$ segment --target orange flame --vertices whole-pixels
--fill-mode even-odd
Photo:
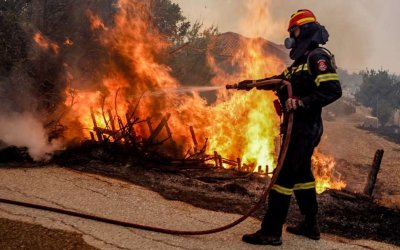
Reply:
[[[51,41],[40,33],[41,32],[38,32],[33,35],[33,38],[37,45],[42,48],[47,50],[50,49],[53,53],[57,55],[59,52],[59,46],[55,43]]]
[[[67,37],[64,42],[63,44],[67,46],[72,46],[74,43],[71,39]]]
[[[105,128],[112,118],[106,110],[111,110],[114,117],[132,113],[133,109],[140,100],[135,116],[140,118],[153,117],[152,123],[157,123],[163,115],[170,112],[171,116],[168,122],[173,134],[173,138],[178,145],[181,153],[185,153],[193,147],[189,131],[189,126],[194,126],[199,143],[204,143],[208,137],[207,154],[213,154],[216,150],[220,155],[230,159],[242,158],[242,162],[250,166],[262,166],[263,172],[271,172],[276,164],[275,142],[278,135],[278,125],[279,121],[274,109],[272,102],[275,98],[271,92],[254,90],[247,92],[229,92],[225,90],[219,91],[217,103],[211,106],[195,92],[185,95],[179,95],[173,92],[154,97],[150,92],[162,89],[178,88],[180,84],[171,76],[169,67],[158,63],[158,57],[168,48],[168,44],[153,27],[149,26],[148,5],[140,1],[119,0],[119,10],[112,28],[107,28],[99,17],[88,11],[88,16],[94,29],[101,29],[101,40],[111,53],[117,54],[120,62],[110,62],[107,66],[108,72],[104,72],[102,80],[102,91],[76,91],[68,97],[66,103],[73,103],[69,121],[78,121],[85,132],[83,136],[88,137],[93,127],[92,114],[97,122],[97,126]],[[266,43],[261,39],[242,39],[240,48],[232,56],[231,63],[239,66],[238,72],[234,74],[228,74],[221,68],[216,59],[208,54],[208,62],[216,74],[211,83],[219,86],[229,83],[234,83],[239,80],[262,78],[280,73],[285,67],[284,63],[276,57],[265,54],[263,47]],[[149,132],[139,127],[135,127],[136,134],[143,137],[149,136]],[[267,6],[258,6],[263,9]]]
[[[335,170],[336,162],[333,157],[324,155],[316,150],[313,155],[312,159],[313,173],[315,177],[316,181],[316,189],[319,194],[323,192],[328,189],[333,189],[340,190],[346,186],[345,182],[341,179],[341,175]]]
[[[136,116],[141,117],[151,116],[159,119],[163,114],[172,113],[169,124],[173,131],[173,137],[180,147],[182,153],[187,152],[192,146],[188,127],[193,126],[196,130],[196,135],[200,143],[208,139],[207,153],[211,154],[215,151],[227,158],[234,159],[241,157],[244,164],[255,166],[262,166],[264,172],[271,171],[275,164],[275,139],[278,134],[278,120],[272,104],[273,94],[262,91],[257,91],[229,93],[224,90],[219,93],[219,99],[215,105],[207,106],[206,102],[197,93],[181,96],[174,93],[167,93],[163,96],[155,98],[150,95],[145,95],[140,101]],[[92,107],[98,126],[102,126],[104,110],[117,108],[119,115],[129,113],[141,94],[155,90],[179,87],[179,83],[171,76],[169,67],[157,63],[157,56],[169,46],[162,38],[148,23],[146,4],[136,1],[119,0],[120,8],[113,28],[107,29],[101,20],[90,12],[88,14],[93,28],[103,28],[102,43],[123,58],[125,69],[121,69],[120,65],[110,64],[109,68],[110,72],[106,72],[103,79],[103,85],[107,91],[86,92],[80,91],[74,96],[75,103],[72,114],[76,116],[84,128],[90,129],[93,125],[91,117],[90,107]],[[236,61],[243,65],[239,73],[232,75],[228,75],[221,70],[210,55],[208,60],[218,75],[212,82],[222,84],[231,83],[246,78],[259,78],[278,73],[284,68],[284,64],[276,58],[264,54],[261,40],[253,41],[249,39],[244,42],[244,46],[233,56],[232,62]],[[71,102],[70,97],[66,102]],[[87,130],[85,137],[89,135]],[[100,103],[104,106],[102,110]]]
[[[102,29],[103,30],[108,30],[108,29],[104,24],[102,20],[91,11],[89,10],[87,10],[86,13],[86,15],[89,19],[91,25],[91,29],[94,30]]]

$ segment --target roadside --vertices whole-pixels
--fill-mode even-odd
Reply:
[[[240,215],[200,209],[182,202],[166,200],[156,193],[144,188],[122,181],[93,174],[83,173],[58,167],[44,167],[42,168],[1,168],[0,191],[0,197],[14,199],[94,214],[121,220],[174,229],[184,230],[189,229],[201,230],[226,224],[236,219]],[[29,244],[34,237],[41,237],[39,231],[48,229],[39,229],[33,226],[31,232],[27,226],[23,231],[16,225],[21,222],[40,225],[51,229],[48,233],[58,230],[73,232],[73,236],[66,236],[64,240],[72,240],[78,233],[86,243],[94,247],[104,249],[265,249],[265,246],[252,246],[241,242],[241,235],[256,230],[260,222],[252,217],[238,226],[230,230],[216,234],[203,236],[188,236],[182,237],[166,235],[119,227],[47,212],[7,205],[0,203],[0,218],[17,221],[13,227],[0,227],[1,235],[14,235],[16,239],[4,243],[4,237],[0,238],[0,246],[4,249],[34,249]],[[363,240],[348,240],[330,235],[323,234],[321,241],[316,242],[288,234],[284,234],[284,245],[275,249],[363,249],[367,248],[380,249],[394,249],[393,245]],[[42,249],[52,249],[45,246],[49,244],[49,238],[43,236]],[[77,246],[69,249],[83,249]]]
[[[374,193],[375,199],[385,206],[400,208],[400,174],[399,170],[400,162],[400,144],[397,144],[368,131],[357,128],[363,120],[366,114],[365,108],[357,107],[357,111],[355,114],[338,118],[334,121],[324,121],[325,132],[323,140],[319,148],[322,152],[344,161],[349,164],[338,164],[338,171],[343,174],[348,187],[351,191],[362,192],[371,166],[374,155],[377,149],[384,149],[385,151],[383,158]]]

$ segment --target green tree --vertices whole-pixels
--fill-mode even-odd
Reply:
[[[207,57],[209,53],[217,53],[217,47],[215,44],[215,39],[219,33],[216,27],[204,27],[202,23],[198,22],[191,23],[184,17],[178,4],[173,3],[169,0],[151,0],[151,15],[153,24],[156,28],[167,40],[171,42],[170,51],[165,57],[163,62],[171,67],[173,76],[179,80],[182,84],[191,85],[205,85],[209,83],[214,74],[207,63]]]
[[[173,74],[183,85],[208,85],[214,76],[214,73],[208,64],[206,56],[218,54],[219,49],[216,43],[216,38],[218,34],[218,30],[214,27],[207,28],[202,31],[202,23],[195,22],[187,34],[187,43],[170,54],[167,63],[172,69]]]
[[[394,110],[400,106],[400,82],[398,82],[398,76],[390,74],[388,70],[381,70],[375,71],[377,70],[367,70],[359,73],[363,76],[363,81],[358,92],[356,94],[356,100],[365,106],[372,108],[372,114],[378,117],[379,121],[384,124],[389,120]]]
[[[163,35],[167,37],[167,39],[175,44],[179,45],[184,44],[187,33],[191,26],[190,22],[186,20],[187,19],[183,15],[179,5],[168,0],[151,0],[151,14],[153,23],[159,32]]]

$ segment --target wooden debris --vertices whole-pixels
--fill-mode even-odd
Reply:
[[[218,156],[219,167],[223,168],[223,164],[222,157],[223,156],[219,155]]]
[[[109,118],[109,120],[112,132],[113,132],[113,136],[115,137],[116,129],[115,125],[114,118],[110,109],[107,110],[107,111]]]
[[[97,123],[94,112],[92,107],[90,107],[90,111],[93,124],[93,129],[96,133],[98,141],[103,141],[103,137],[101,132],[100,131],[98,126]]]
[[[149,132],[150,135],[154,133],[154,132],[151,122],[151,118],[149,117],[147,117],[146,122],[148,126]]]
[[[92,141],[96,141],[95,137],[93,132],[90,131],[90,136]]]
[[[191,135],[194,145],[194,153],[197,153],[198,151],[198,143],[195,135],[194,130],[192,126],[189,127]]]
[[[168,138],[170,141],[172,147],[174,151],[176,157],[178,154],[178,147],[175,141],[173,140],[172,133],[169,127],[167,120],[165,120],[165,124],[164,125],[166,129],[168,137]]]
[[[148,117],[144,120],[139,121],[139,119],[125,113],[126,123],[125,125],[119,115],[113,115],[110,109],[107,110],[107,117],[103,112],[103,117],[106,127],[104,128],[100,128],[97,123],[95,113],[91,107],[91,117],[93,121],[93,129],[90,133],[91,140],[96,141],[109,141],[111,136],[113,138],[113,142],[121,141],[123,143],[132,145],[140,148],[139,151],[142,150],[146,151],[149,146],[153,147],[161,144],[168,140],[171,142],[171,148],[175,154],[175,158],[170,160],[172,164],[183,165],[194,164],[206,166],[208,161],[214,161],[215,167],[222,168],[236,169],[238,171],[250,172],[252,173],[256,171],[258,166],[258,172],[263,173],[261,166],[243,164],[241,158],[234,160],[224,158],[215,151],[213,155],[209,155],[205,154],[207,145],[207,139],[203,146],[200,149],[193,126],[189,127],[191,137],[194,145],[193,150],[189,150],[186,156],[182,158],[178,158],[178,146],[173,139],[171,130],[168,124],[171,114],[167,113],[161,120],[158,125],[154,128],[150,117]],[[145,139],[137,137],[135,132],[134,125],[142,122],[146,122],[149,132],[149,137]],[[161,140],[155,140],[159,136],[164,128],[168,138]],[[118,130],[116,126],[115,119],[118,123]],[[151,155],[157,152],[156,151],[152,151]]]
[[[215,167],[217,167],[218,169],[219,165],[219,157],[217,152],[215,151],[214,150],[214,155]]]
[[[132,126],[129,126],[129,131],[131,135],[134,139],[136,138],[136,134],[135,130],[133,126],[134,123],[132,123],[132,117],[127,114],[129,113],[125,114],[127,123],[128,125],[132,124]]]
[[[148,139],[149,144],[150,143],[154,143],[155,138],[159,135],[162,130],[166,125],[171,115],[171,114],[168,113],[166,116],[164,116],[158,125]]]

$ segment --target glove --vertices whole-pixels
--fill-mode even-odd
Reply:
[[[253,80],[245,80],[238,83],[238,90],[245,90],[249,91],[251,88],[248,87],[249,84],[253,83]]]
[[[299,108],[300,107],[304,107],[304,104],[302,100],[297,97],[290,97],[292,98],[288,98],[285,103],[286,110],[289,112],[293,110],[293,111]]]

